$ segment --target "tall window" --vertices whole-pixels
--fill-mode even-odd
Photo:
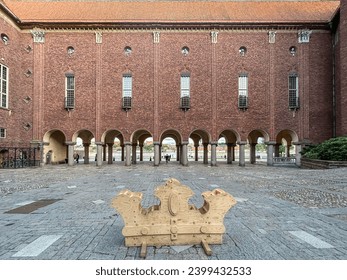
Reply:
[[[0,64],[0,98],[1,96],[0,103],[0,107],[4,108],[8,108],[8,68],[5,66]]]
[[[126,110],[131,109],[132,105],[132,75],[130,74],[125,74],[123,75],[122,88],[122,108]]]
[[[0,128],[0,138],[6,138],[6,129],[4,128]]]
[[[186,110],[188,110],[190,107],[190,74],[188,73],[183,73],[182,72],[181,77],[180,86],[181,84],[180,91],[181,98],[180,101],[180,108]]]
[[[238,80],[238,107],[241,109],[247,109],[248,107],[248,78],[247,74],[240,74]]]
[[[75,79],[74,75],[69,73],[70,74],[66,74],[65,83],[66,81],[65,94],[65,108],[68,109],[73,109],[75,106]]]
[[[293,110],[295,110],[299,108],[299,98],[298,79],[298,75],[295,73],[291,73],[289,76],[288,84],[289,96],[289,108]]]

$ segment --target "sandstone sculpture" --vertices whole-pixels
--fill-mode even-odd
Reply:
[[[145,208],[141,207],[142,193],[125,190],[121,191],[112,201],[112,206],[121,214],[125,225],[122,232],[125,238],[125,246],[141,246],[141,257],[145,257],[147,246],[202,244],[207,255],[213,254],[208,244],[222,244],[222,236],[225,231],[225,227],[223,223],[224,217],[228,210],[237,203],[231,195],[220,189],[216,189],[202,193],[205,202],[201,208],[197,208],[193,205],[188,204],[189,198],[194,194],[190,188],[181,184],[178,180],[171,178],[163,185],[158,187],[155,191],[155,196],[160,199],[160,204]]]

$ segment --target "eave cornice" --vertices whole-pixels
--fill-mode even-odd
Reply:
[[[164,22],[160,23],[156,22],[102,22],[96,23],[94,22],[90,23],[82,22],[84,23],[68,22],[51,22],[47,23],[37,22],[20,22],[19,27],[24,30],[28,30],[36,28],[43,29],[79,29],[83,30],[117,29],[125,30],[123,29],[136,30],[167,30],[171,29],[180,30],[194,30],[198,29],[207,30],[217,30],[240,29],[299,29],[308,28],[313,30],[317,29],[324,30],[329,30],[330,28],[328,22],[290,22],[286,23],[266,22],[263,23],[259,22],[238,23],[216,22]]]

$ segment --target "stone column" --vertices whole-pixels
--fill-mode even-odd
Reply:
[[[215,166],[217,165],[217,161],[216,148],[218,143],[216,142],[211,142],[211,166]]]
[[[295,146],[296,161],[296,165],[299,166],[301,166],[301,153],[300,153],[302,149],[302,147],[301,143],[297,142],[296,142],[292,144],[296,145]]]
[[[204,164],[208,164],[208,143],[203,143],[203,162]]]
[[[233,149],[235,145],[230,143],[227,143],[227,164],[232,164],[233,158]]]
[[[113,143],[109,143],[107,144],[108,148],[108,164],[112,164],[113,162]]]
[[[280,144],[276,143],[274,146],[274,151],[275,157],[279,157],[280,155]]]
[[[159,144],[159,159],[160,163],[162,159],[162,146],[163,145]]]
[[[287,144],[286,149],[286,157],[290,157],[290,151],[291,145]]]
[[[250,162],[251,164],[255,164],[256,162],[256,147],[257,143],[251,143],[250,146]]]
[[[73,158],[74,152],[74,145],[77,143],[75,142],[67,142],[64,144],[68,145],[68,164],[69,166],[73,166],[74,164],[74,156]]]
[[[83,143],[84,149],[84,164],[88,164],[90,163],[89,158],[89,153],[90,143]]]
[[[131,164],[131,151],[132,143],[130,142],[126,142],[125,144],[124,142],[125,148],[125,166],[130,166]]]
[[[176,161],[180,161],[180,145],[176,145]]]
[[[139,145],[140,149],[140,160],[142,163],[143,159],[143,149],[144,145],[142,144]]]
[[[199,145],[194,145],[195,149],[195,161],[198,161],[199,160],[198,155],[198,151]]]
[[[124,157],[125,154],[125,150],[124,152],[125,148],[124,150],[125,147],[123,143],[121,146],[121,161],[124,161],[125,155]]]
[[[181,162],[183,166],[188,166],[188,153],[187,148],[188,142],[182,142],[182,147]]]
[[[106,146],[108,145],[104,144],[103,147],[103,161],[106,161]]]
[[[273,166],[273,161],[274,145],[277,143],[275,142],[269,142],[265,143],[267,146],[267,165],[269,166]]]
[[[160,142],[156,142],[152,143],[154,144],[154,166],[159,166],[160,160]]]
[[[244,167],[245,165],[245,146],[247,142],[245,141],[240,141],[237,143],[239,146],[239,166],[240,166]]]
[[[101,142],[97,142],[95,143],[97,146],[97,156],[96,165],[98,166],[102,166],[103,158],[103,143]]]
[[[132,145],[132,163],[135,164],[136,164],[136,151],[137,145],[138,144],[134,143]]]

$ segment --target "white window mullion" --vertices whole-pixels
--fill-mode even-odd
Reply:
[[[123,97],[132,97],[132,76],[130,75],[123,75],[123,82],[122,89]]]

